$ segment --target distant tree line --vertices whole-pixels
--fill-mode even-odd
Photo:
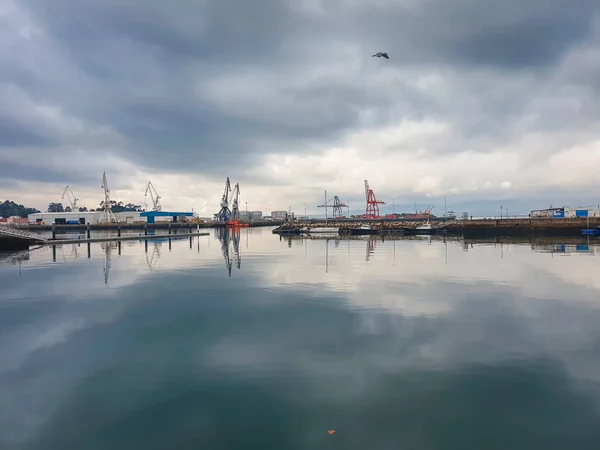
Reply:
[[[16,216],[20,217],[25,218],[30,214],[39,212],[37,209],[33,208],[26,207],[22,205],[6,199],[3,203],[0,203],[0,217],[5,218]]]
[[[0,217],[5,218],[17,216],[20,217],[25,218],[30,214],[41,212],[34,208],[24,206],[9,200],[6,200],[0,204]],[[141,206],[130,203],[125,204],[122,202],[111,201],[112,212],[144,211]],[[50,202],[48,206],[47,212],[71,212],[72,208],[69,206],[64,207],[62,203]],[[97,209],[93,208],[89,209],[86,207],[79,207],[79,211],[83,212],[92,211],[103,211],[104,208],[103,201]]]
[[[111,201],[111,208],[113,212],[142,211],[142,207],[140,205],[136,205],[132,203],[125,204],[122,202]],[[71,212],[72,210],[70,206],[65,207],[60,203],[55,203],[53,202],[48,205],[48,212]],[[89,211],[87,207],[79,207],[79,211],[83,212],[92,211],[104,211],[104,202],[101,202],[100,206],[96,209],[92,208]]]

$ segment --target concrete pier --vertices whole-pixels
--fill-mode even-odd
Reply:
[[[121,231],[132,230],[164,230],[168,232],[170,228],[173,234],[178,230],[217,228],[225,228],[226,223],[210,222],[195,223],[159,222],[152,224],[145,223],[93,224],[68,224],[52,225],[48,224],[42,225],[32,223],[18,227],[19,229],[33,231],[50,231],[54,229],[57,233],[64,231],[78,231],[87,230],[87,232],[100,230],[105,231],[113,231],[117,232],[119,227]],[[285,222],[282,220],[273,220],[269,221],[257,221],[247,222],[250,227],[255,227],[278,226]]]
[[[600,218],[593,218],[574,218],[560,219],[542,218],[496,219],[437,221],[431,221],[432,233],[439,233],[461,235],[468,237],[521,236],[580,236],[583,229],[600,227]],[[397,231],[410,233],[417,227],[423,224],[423,221],[368,220],[364,220],[351,222],[347,221],[329,220],[327,224],[323,221],[285,223],[274,231],[308,227],[322,227],[327,226],[337,228],[342,230],[356,228],[365,223],[370,224],[373,230],[378,234],[392,233]]]
[[[142,240],[165,239],[181,239],[198,236],[206,236],[211,233],[205,232],[201,232],[199,233],[173,234],[173,235],[164,234],[158,235],[136,235],[116,237],[89,238],[77,239],[48,239],[43,245],[75,244],[73,243],[84,243],[105,242]]]

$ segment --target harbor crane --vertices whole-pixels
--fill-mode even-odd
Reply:
[[[232,195],[233,201],[232,199],[231,219],[235,221],[239,221],[239,203],[238,203],[240,191],[239,188],[239,183],[236,183],[233,190]]]
[[[379,208],[379,204],[385,205],[385,202],[378,200],[375,195],[372,189],[370,189],[367,179],[364,182],[365,189],[366,203],[366,211],[365,218],[379,218],[380,216]]]
[[[343,209],[349,206],[341,201],[338,196],[334,196],[334,197],[328,200],[325,193],[325,203],[316,207],[322,207],[326,208],[326,217],[327,215],[327,208],[333,208],[333,218],[339,218],[343,217]]]
[[[104,171],[103,176],[102,188],[104,193],[104,199],[101,203],[101,207],[104,208],[100,217],[100,223],[116,223],[117,221],[115,216],[112,210],[112,203],[110,197],[110,191],[108,187],[106,174]]]
[[[152,210],[155,211],[160,211],[162,210],[162,206],[160,204],[160,196],[151,182],[149,181],[146,188],[145,195],[145,204],[147,208],[147,197],[149,193],[150,195],[153,206]]]
[[[71,207],[71,211],[76,212],[80,211],[78,206],[77,208],[77,203],[79,199],[75,196],[69,185],[67,185],[62,195],[61,200],[64,200],[65,196],[66,195]]]
[[[229,194],[231,191],[230,179],[227,177],[224,191],[220,205],[221,207],[220,211],[215,215],[216,220],[226,222],[231,215],[231,211],[229,208]]]

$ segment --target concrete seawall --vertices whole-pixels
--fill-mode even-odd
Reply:
[[[543,236],[577,236],[581,235],[582,230],[589,227],[594,228],[600,226],[600,218],[583,219],[579,218],[567,219],[539,219],[495,219],[458,221],[450,223],[443,227],[448,233],[452,233],[461,234],[465,236],[522,236],[526,235]]]
[[[27,250],[31,246],[36,244],[35,240],[24,239],[10,236],[6,236],[0,235],[0,252],[7,251],[12,251]]]
[[[567,219],[492,219],[470,220],[460,220],[444,222],[431,222],[432,227],[439,232],[461,235],[468,237],[522,236],[580,236],[583,229],[596,227],[600,226],[600,218],[583,219],[579,218]],[[315,227],[356,228],[362,223],[369,223],[373,228],[381,233],[394,230],[412,229],[422,225],[423,221],[387,221],[375,220],[350,223],[345,221],[339,221],[317,222],[313,221],[309,223],[298,222],[281,225],[282,229],[290,228]]]
[[[114,224],[90,224],[90,231],[105,230],[116,230],[120,227],[123,230],[142,230],[146,228],[149,230],[166,230],[170,228],[174,230],[178,229],[215,228],[222,228],[226,226],[225,223],[206,222],[200,223],[186,223],[160,222],[155,224],[136,223],[130,224],[126,223]],[[58,231],[78,231],[87,230],[87,224],[60,224],[53,227]],[[31,224],[20,226],[17,229],[32,231],[52,231],[53,225],[47,224],[43,225]],[[247,223],[251,227],[280,226],[284,221],[256,221]]]

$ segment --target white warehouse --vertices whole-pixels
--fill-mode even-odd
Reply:
[[[287,211],[281,210],[279,211],[272,211],[271,216],[273,220],[281,220],[285,219],[288,213]]]
[[[86,212],[50,212],[36,213],[28,215],[28,222],[31,224],[44,224],[48,225],[55,224],[99,224],[102,213],[102,211],[90,211]],[[147,218],[142,218],[139,211],[128,211],[126,212],[118,212],[114,214],[119,223],[126,223],[145,222]]]

